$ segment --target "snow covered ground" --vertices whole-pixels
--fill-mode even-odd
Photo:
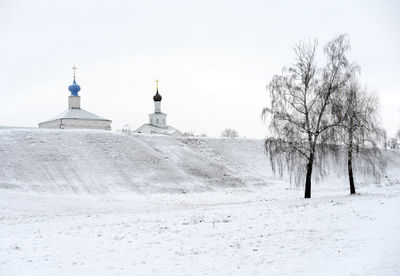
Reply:
[[[192,139],[157,136],[132,136],[96,131],[67,131],[11,130],[0,130],[0,275],[400,275],[400,155],[389,152],[388,176],[378,184],[362,183],[358,185],[358,195],[349,197],[346,179],[330,177],[327,181],[313,185],[313,199],[303,200],[303,189],[290,186],[286,181],[273,176],[259,140]]]

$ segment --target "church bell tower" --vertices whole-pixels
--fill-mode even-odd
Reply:
[[[161,103],[162,97],[159,93],[158,88],[158,80],[156,80],[156,93],[153,97],[154,105],[154,112],[153,114],[149,114],[149,124],[158,127],[163,128],[167,128],[166,119],[167,114],[162,113],[161,110]]]

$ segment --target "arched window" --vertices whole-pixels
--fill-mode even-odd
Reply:
[[[159,124],[159,119],[157,117],[156,122],[156,124]]]

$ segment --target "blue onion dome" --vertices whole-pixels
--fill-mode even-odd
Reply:
[[[161,101],[162,99],[162,97],[159,93],[157,88],[157,91],[155,95],[153,96],[153,100],[156,101]]]
[[[76,82],[74,78],[73,83],[73,84],[68,87],[69,91],[71,92],[71,96],[78,96],[78,92],[79,92],[81,88],[80,87]]]

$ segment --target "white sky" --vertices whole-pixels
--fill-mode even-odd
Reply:
[[[217,137],[224,128],[235,128],[241,136],[263,138],[268,132],[260,117],[261,109],[268,104],[268,94],[265,87],[272,77],[293,60],[292,46],[301,39],[318,37],[321,45],[339,33],[349,33],[352,46],[351,58],[361,66],[363,82],[380,96],[383,124],[391,137],[400,126],[400,1],[235,1],[231,0],[221,1],[98,1],[32,1],[0,0],[0,97],[0,125],[33,126],[67,109],[68,86],[72,80],[72,65],[78,66],[77,81],[81,88],[82,108],[112,120],[114,130],[128,123],[135,128],[148,121],[148,114],[153,112],[152,96],[155,92],[155,78],[160,79],[160,93],[163,97],[162,111],[168,114],[167,123],[183,131],[192,131],[197,134],[205,133]]]

